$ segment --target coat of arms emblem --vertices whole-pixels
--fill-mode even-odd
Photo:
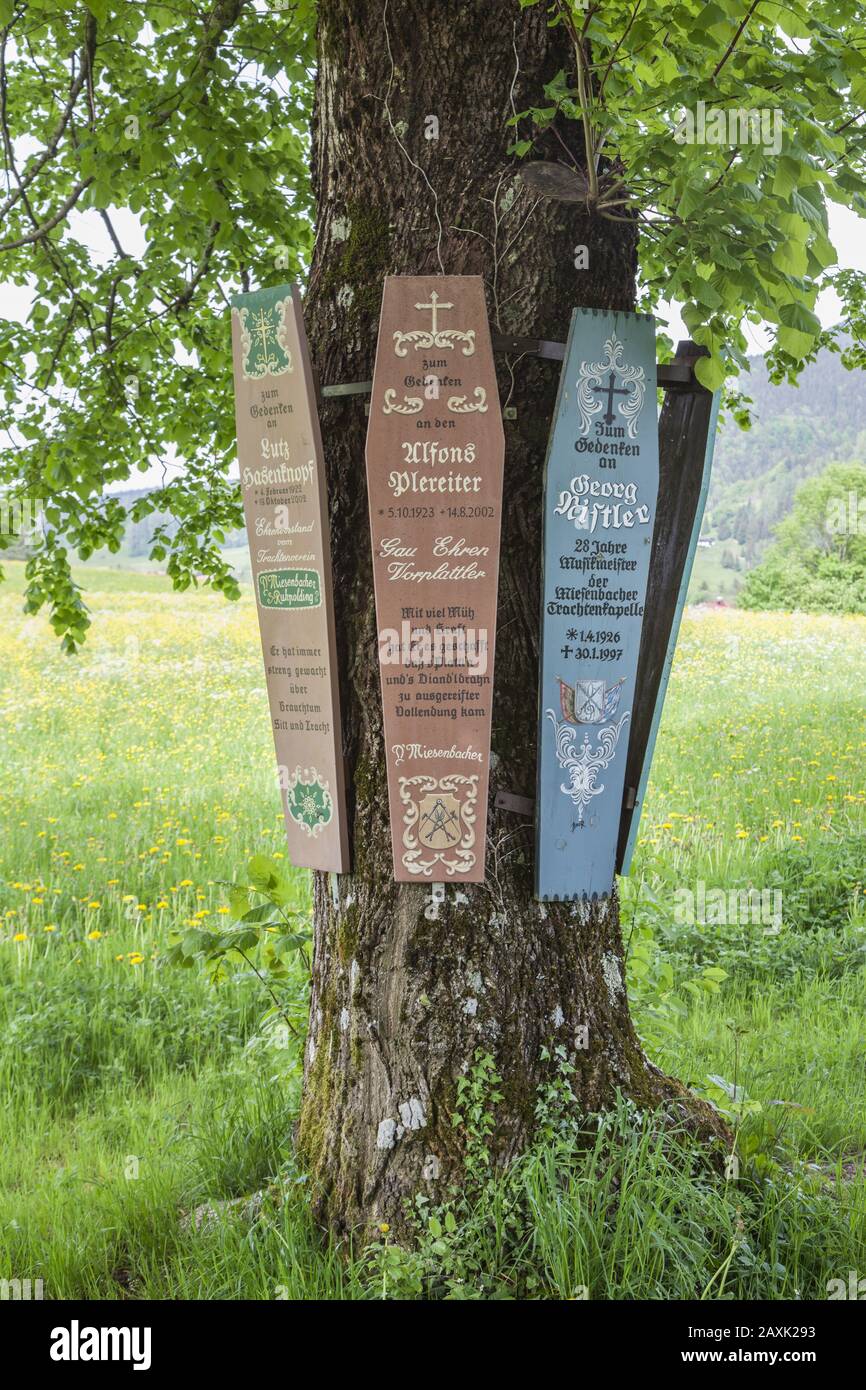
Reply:
[[[439,778],[425,774],[400,778],[400,796],[403,808],[402,863],[411,873],[431,879],[436,868],[443,877],[468,872],[476,862],[475,846],[476,832],[475,827],[478,775],[451,773]]]
[[[431,849],[446,849],[458,843],[462,832],[460,804],[453,794],[435,792],[427,795],[420,800],[418,808],[419,814],[417,834],[420,843]]]
[[[603,679],[581,679],[576,681],[573,687],[559,676],[560,700],[563,719],[570,724],[600,724],[613,717],[617,710],[625,678],[619,680],[609,687]]]
[[[290,295],[269,303],[261,303],[254,308],[245,305],[233,308],[232,312],[239,324],[242,356],[242,374],[245,379],[259,380],[267,376],[280,376],[293,371],[292,355],[288,344],[285,311],[290,301]]]
[[[327,782],[314,768],[302,770],[299,766],[289,778],[286,790],[286,805],[288,813],[292,820],[301,827],[308,836],[315,838],[333,818],[333,803]]]

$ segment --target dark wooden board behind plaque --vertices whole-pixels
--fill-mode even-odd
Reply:
[[[633,712],[625,776],[625,790],[617,853],[617,873],[629,873],[663,705],[709,487],[720,393],[713,394],[698,385],[682,391],[673,386],[666,395],[659,423],[659,493],[647,585],[646,616],[642,630],[636,682],[638,697]],[[689,341],[679,343],[675,364],[693,365],[707,350]]]

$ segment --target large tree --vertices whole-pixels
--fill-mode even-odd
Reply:
[[[825,207],[829,197],[864,212],[864,29],[854,3],[775,4],[741,0],[575,3],[571,0],[337,0],[259,7],[237,0],[148,6],[92,0],[86,6],[0,0],[0,116],[6,164],[0,275],[35,291],[28,322],[0,324],[17,448],[4,459],[0,480],[46,499],[47,535],[29,561],[29,607],[49,603],[56,628],[72,650],[84,637],[87,613],[69,575],[68,554],[116,544],[126,521],[123,504],[103,488],[157,458],[173,463],[172,479],[136,507],[168,509],[182,524],[156,544],[179,586],[202,573],[231,595],[236,589],[217,552],[221,531],[239,520],[237,493],[225,476],[233,453],[226,293],[303,274],[309,251],[309,191],[303,164],[313,66],[316,70],[311,150],[316,227],[306,302],[307,330],[323,384],[369,379],[384,274],[445,272],[483,275],[492,325],[503,334],[564,338],[572,305],[652,309],[662,297],[681,300],[692,336],[709,351],[698,373],[712,387],[745,361],[744,319],[770,324],[773,370],[793,376],[822,340],[814,300],[835,275]],[[431,905],[428,888],[392,884],[363,453],[366,420],[358,397],[324,405],[354,872],[316,881],[314,980],[299,1142],[320,1211],[335,1230],[402,1216],[403,1199],[420,1190],[434,1195],[460,1174],[466,1127],[453,1124],[458,1080],[481,1054],[493,1056],[501,1081],[494,1149],[504,1160],[530,1136],[544,1049],[555,1043],[574,1061],[573,1091],[585,1111],[607,1106],[619,1089],[645,1107],[667,1105],[705,1138],[720,1131],[713,1113],[646,1059],[629,1014],[617,897],[594,907],[534,903],[530,826],[514,814],[489,809],[487,882]],[[502,402],[509,404],[490,808],[498,788],[528,795],[534,786],[541,473],[556,384],[551,364],[518,353],[499,358]],[[580,202],[540,198],[521,170],[538,159],[561,163]],[[856,361],[863,327],[863,281],[837,277]],[[689,139],[699,104],[726,112],[724,139],[702,145]],[[118,207],[137,213],[147,244],[133,255],[118,232]],[[88,249],[87,218],[105,227],[108,255]],[[747,111],[767,116],[760,141]]]

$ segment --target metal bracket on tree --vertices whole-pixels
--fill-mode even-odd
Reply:
[[[547,360],[560,362],[564,360],[566,344],[558,341],[494,333],[491,336],[494,353],[528,355]],[[666,389],[675,388],[693,392],[705,391],[697,380],[690,362],[676,361],[657,364],[657,387]],[[354,395],[370,395],[373,381],[365,381],[341,383],[318,387],[322,399],[337,398]]]

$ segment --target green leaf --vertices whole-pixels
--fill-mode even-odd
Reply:
[[[806,246],[795,241],[787,241],[777,244],[773,252],[773,261],[775,266],[785,274],[800,279],[806,274],[808,258]]]
[[[780,310],[780,320],[783,325],[805,335],[815,338],[821,331],[821,325],[817,316],[803,304],[798,302],[783,304]]]
[[[232,914],[237,919],[242,919],[249,909],[249,893],[247,889],[242,887],[237,886],[232,888],[229,895],[229,902]]]
[[[688,185],[684,188],[676,208],[677,216],[687,222],[701,206],[704,195],[704,187],[696,185]]]
[[[254,855],[249,861],[247,868],[251,884],[260,891],[265,891],[276,886],[279,871],[276,861],[262,854]]]
[[[777,345],[797,361],[803,358],[809,353],[814,342],[814,335],[803,333],[795,329],[789,328],[782,325],[777,329],[776,338]]]
[[[798,161],[784,154],[778,159],[774,176],[772,189],[774,194],[785,199],[796,189],[801,175],[801,166]]]
[[[274,906],[269,902],[264,904],[254,907],[243,914],[242,921],[245,925],[269,925],[279,920],[275,917]]]
[[[695,375],[700,384],[710,391],[715,391],[723,385],[727,375],[726,367],[719,357],[700,357],[695,363]]]

